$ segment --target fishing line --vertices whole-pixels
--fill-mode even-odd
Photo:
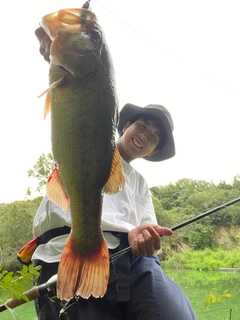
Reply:
[[[110,14],[116,18],[123,24],[133,31],[141,37],[151,43],[157,51],[163,51],[173,58],[175,60],[176,64],[179,60],[176,54],[159,46],[156,42],[154,42],[148,38],[139,31],[136,29],[131,25],[122,19],[116,14],[112,11],[110,10],[97,0],[94,1],[106,11]],[[237,91],[221,82],[220,83],[218,79],[211,77],[210,77],[214,83],[215,83],[233,92],[237,92]],[[201,72],[197,71],[197,74],[201,75],[209,79],[209,75],[206,74]],[[178,52],[180,51],[176,50],[174,51]],[[195,72],[193,69],[192,72]]]
[[[104,5],[99,2],[100,1],[95,0],[95,2],[96,2],[107,11],[113,16],[119,20],[119,21],[125,25],[130,29],[132,30],[146,40],[154,45],[154,42],[153,42],[148,38],[136,29],[132,27],[132,26],[122,19],[117,15],[110,10],[105,7]]]

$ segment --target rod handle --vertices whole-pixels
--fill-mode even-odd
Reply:
[[[12,309],[18,306],[28,302],[28,301],[24,300],[26,299],[20,298],[21,299],[16,298],[12,298],[8,300],[7,299],[6,305],[10,308]],[[39,292],[38,287],[34,287],[25,292],[24,293],[29,299],[29,301],[31,301],[39,297],[40,296]]]

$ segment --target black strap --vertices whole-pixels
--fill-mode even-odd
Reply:
[[[125,253],[125,254],[118,258],[117,270],[117,274],[118,278],[116,286],[116,301],[123,302],[130,301],[130,252]],[[56,228],[47,231],[38,237],[38,242],[37,240],[38,245],[47,243],[50,240],[58,236],[70,233],[71,228],[67,226]],[[128,233],[110,232],[115,236],[120,238],[119,251],[128,247],[129,246],[128,239]],[[116,281],[116,275],[113,282]]]
[[[69,226],[62,226],[64,227],[60,227],[52,229],[51,229],[45,232],[37,238],[37,243],[38,245],[47,243],[47,242],[56,237],[62,235],[70,233],[71,229]]]
[[[129,301],[130,299],[130,252],[127,253],[118,258],[118,265],[117,270],[118,278],[119,278],[116,285],[116,301],[123,302]],[[121,233],[120,236],[120,241],[119,250],[121,250],[129,246],[128,241],[128,233]]]

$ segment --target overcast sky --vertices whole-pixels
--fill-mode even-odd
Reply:
[[[236,175],[240,174],[239,123],[240,89],[240,43],[239,39],[240,27],[240,5],[238,0],[203,0],[199,1],[189,0],[150,0],[104,0],[96,1],[92,0],[91,5],[105,33],[114,63],[119,101],[119,109],[128,102],[144,106],[151,103],[164,105],[171,113],[175,124],[174,133],[176,148],[176,157],[160,163],[153,163],[143,160],[135,160],[132,164],[147,180],[150,186],[171,184],[183,178],[211,181],[217,183],[224,180],[231,183]],[[39,45],[34,33],[43,15],[64,8],[81,7],[85,1],[22,1],[4,1],[0,23],[1,29],[1,119],[0,134],[1,140],[0,191],[0,203],[24,199],[26,188],[32,184],[26,172],[33,167],[40,155],[51,151],[50,130],[50,118],[43,120],[44,98],[36,98],[48,85],[48,66],[39,53]]]

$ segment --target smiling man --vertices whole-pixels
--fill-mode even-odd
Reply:
[[[111,269],[107,292],[103,298],[94,298],[84,299],[79,297],[79,301],[66,310],[70,320],[87,319],[92,320],[96,319],[117,320],[198,320],[185,294],[178,284],[169,278],[162,270],[157,256],[161,248],[161,235],[170,236],[173,232],[167,228],[159,226],[155,214],[151,194],[146,181],[129,163],[138,158],[143,158],[149,161],[162,161],[175,156],[175,148],[173,134],[173,122],[170,114],[166,108],[160,105],[149,105],[144,108],[128,103],[121,110],[118,128],[119,138],[117,142],[117,146],[121,156],[125,181],[125,186],[123,190],[113,195],[104,195],[103,201],[101,226],[111,255],[126,247],[131,246],[133,251],[110,263]],[[41,274],[38,284],[45,283],[58,271],[58,265],[63,248],[68,235],[54,233],[53,238],[46,243],[38,246],[33,255],[32,260],[34,264],[42,265]],[[34,234],[42,234],[47,231],[63,226],[71,227],[70,210],[65,214],[49,199],[45,196],[34,219]],[[35,302],[38,319],[44,320],[57,319],[62,306],[57,302],[53,302],[46,296],[42,296]]]
[[[173,125],[172,119],[170,114],[166,108],[160,105],[149,105],[143,108],[137,106],[132,104],[126,104],[121,111],[120,123],[118,129],[120,136],[120,138],[117,143],[118,148],[122,157],[129,163],[135,159],[144,157],[146,159],[152,161],[161,161],[174,156],[175,152],[174,140],[172,135]]]

